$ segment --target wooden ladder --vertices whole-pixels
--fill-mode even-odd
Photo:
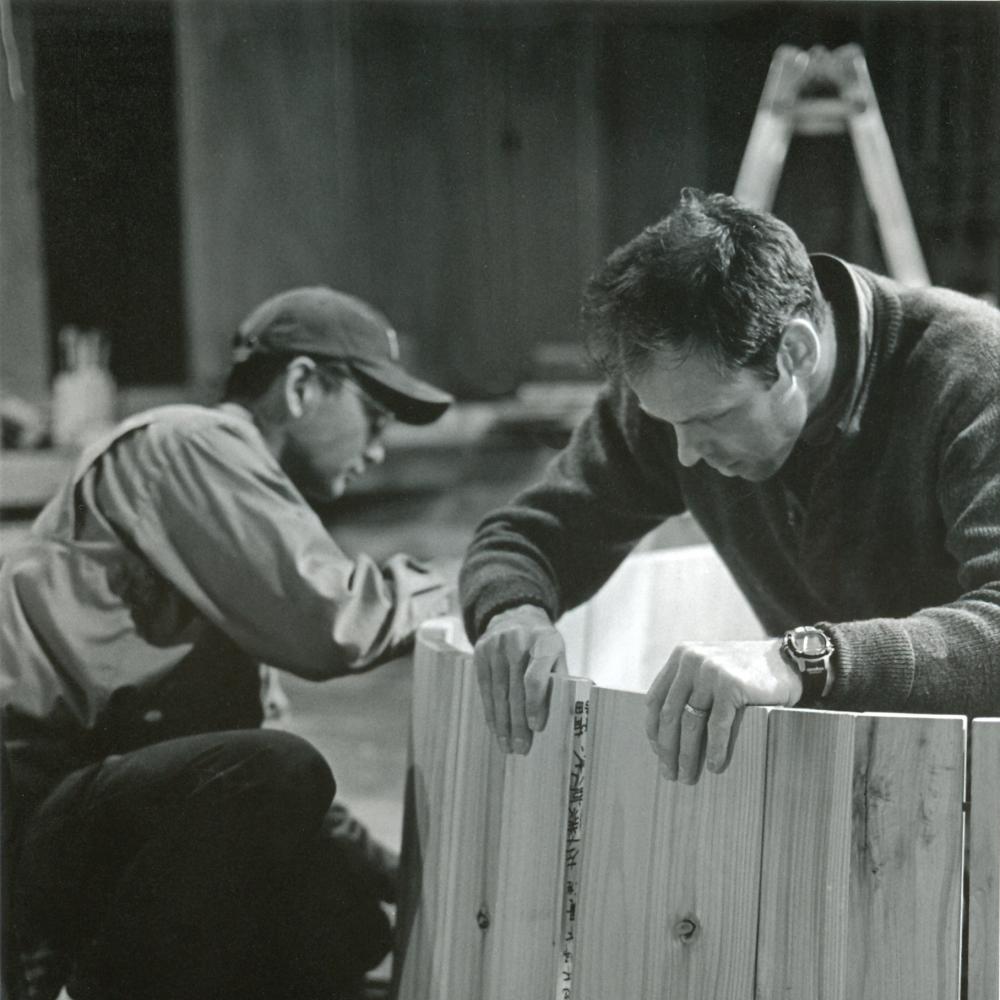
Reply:
[[[929,277],[862,49],[853,43],[831,51],[819,46],[807,51],[788,45],[779,47],[772,60],[734,190],[735,196],[753,207],[767,211],[772,208],[791,139],[797,134],[818,136],[849,132],[869,204],[875,215],[881,245],[890,274],[905,285],[929,285]]]

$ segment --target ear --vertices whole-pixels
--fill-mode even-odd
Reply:
[[[311,408],[317,392],[318,384],[314,374],[316,366],[312,359],[302,356],[294,359],[286,368],[283,387],[283,395],[286,409],[293,419],[299,419]]]
[[[779,372],[791,378],[809,378],[820,366],[822,348],[820,337],[811,321],[803,317],[795,317],[787,323],[783,331],[778,350],[777,361]]]

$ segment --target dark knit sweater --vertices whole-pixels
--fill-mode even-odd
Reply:
[[[800,442],[783,470],[763,484],[725,478],[702,463],[687,469],[677,462],[674,431],[642,414],[634,394],[619,381],[608,384],[566,448],[553,460],[541,482],[480,523],[460,574],[466,628],[475,639],[493,614],[521,603],[538,604],[554,618],[592,596],[640,537],[667,517],[689,510],[709,537],[770,635],[800,624],[822,623],[837,644],[837,680],[824,708],[1000,715],[1000,312],[974,299],[940,289],[911,289],[854,267],[873,295],[873,340],[861,384],[856,420],[818,448]],[[804,496],[800,470],[810,469]]]

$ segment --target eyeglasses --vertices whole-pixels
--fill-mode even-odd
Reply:
[[[395,418],[394,413],[373,398],[358,384],[348,377],[342,380],[342,384],[350,391],[357,396],[365,413],[369,428],[369,433],[372,440],[378,440]]]
[[[341,366],[318,365],[316,370],[324,375],[336,380],[338,384],[344,387],[358,398],[367,419],[370,440],[374,441],[380,438],[395,418],[394,413],[375,399],[360,386],[352,377],[350,370]]]

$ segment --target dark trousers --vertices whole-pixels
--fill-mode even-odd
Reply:
[[[327,1000],[381,960],[392,943],[389,923],[373,894],[320,831],[336,785],[322,756],[302,738],[271,730],[239,730],[168,740],[72,772],[51,791],[20,829],[11,874],[13,880],[12,917],[20,940],[47,941],[73,960],[72,993],[135,1000],[196,1000],[222,997]]]

